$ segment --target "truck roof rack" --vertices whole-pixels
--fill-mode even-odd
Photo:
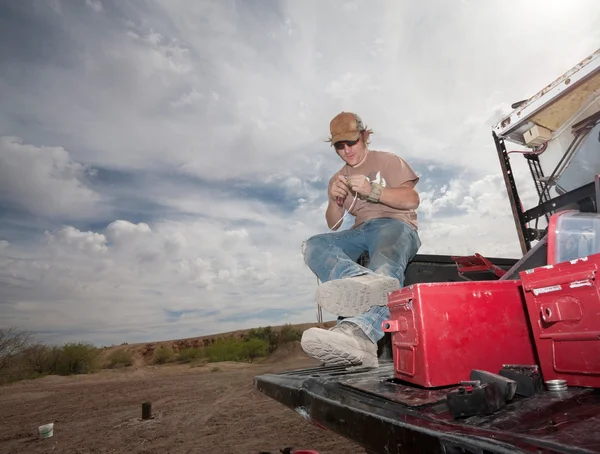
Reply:
[[[499,121],[493,128],[497,136],[525,146],[524,133],[537,124],[553,132],[559,131],[562,126],[577,113],[584,104],[600,90],[600,48],[527,100],[513,104],[514,110]]]

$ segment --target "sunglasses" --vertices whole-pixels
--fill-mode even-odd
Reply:
[[[334,148],[339,151],[344,149],[346,144],[349,147],[351,147],[358,143],[359,139],[358,139],[354,141],[341,141],[337,142],[334,144]]]

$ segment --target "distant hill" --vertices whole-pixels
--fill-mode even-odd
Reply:
[[[184,349],[193,348],[203,348],[213,344],[217,339],[230,337],[237,338],[244,338],[251,329],[255,329],[266,328],[266,326],[220,333],[202,336],[142,343],[126,344],[116,346],[104,347],[104,355],[108,355],[115,351],[122,350],[126,350],[134,354],[137,360],[135,363],[150,362],[153,357],[155,350],[162,346],[171,348],[176,353]],[[273,332],[278,333],[286,326],[300,331],[304,331],[309,328],[316,327],[329,328],[335,325],[335,321],[320,323],[293,324],[274,326],[269,326]]]

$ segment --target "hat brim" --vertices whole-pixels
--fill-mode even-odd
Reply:
[[[351,131],[347,132],[341,133],[331,137],[330,141],[332,145],[336,143],[336,142],[345,141],[354,141],[358,139],[360,135],[360,131]]]

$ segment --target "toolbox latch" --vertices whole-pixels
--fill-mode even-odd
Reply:
[[[387,320],[383,322],[382,327],[384,332],[394,333],[398,332],[404,334],[408,332],[408,322],[406,318],[401,316],[397,319],[391,320]]]
[[[552,302],[540,304],[540,311],[542,320],[547,323],[563,322],[568,321],[577,321],[581,320],[582,314],[581,304],[579,302],[576,298],[569,296],[564,296]]]

